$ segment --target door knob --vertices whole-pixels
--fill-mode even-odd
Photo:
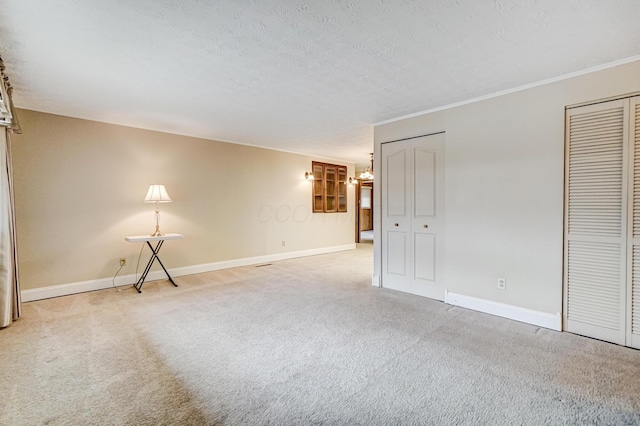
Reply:
[[[400,225],[397,223],[396,223],[393,225],[397,227]]]
[[[424,223],[423,228],[428,228],[428,226],[429,225],[425,224]]]

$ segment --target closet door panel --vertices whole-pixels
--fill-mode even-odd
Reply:
[[[630,289],[629,300],[629,307],[628,324],[629,332],[628,345],[637,349],[640,349],[640,246],[637,242],[633,244],[632,253],[632,268],[631,272],[632,276],[631,280],[632,284]]]
[[[632,148],[630,153],[632,173],[629,207],[630,215],[629,226],[631,230],[628,250],[630,254],[630,266],[627,278],[627,345],[640,349],[640,97],[635,97],[630,99],[630,127],[629,132]]]
[[[414,279],[434,282],[436,278],[436,266],[437,262],[436,249],[436,236],[434,235],[417,233],[414,236],[414,257],[413,262],[415,266]]]
[[[391,256],[387,256],[386,269],[388,274],[403,277],[407,277],[407,265],[405,260],[407,255],[406,250],[406,233],[389,231],[386,235],[387,245],[387,251],[394,254]]]
[[[628,101],[621,100],[567,110],[567,131],[565,225],[565,307],[564,312],[565,330],[621,344],[625,342],[626,269],[627,169],[627,127]]]
[[[409,178],[411,164],[409,160],[409,152],[406,147],[400,144],[382,144],[382,178],[380,182],[383,195],[381,206],[382,222],[382,242],[383,246],[382,255],[382,279],[384,287],[409,293],[411,286],[410,246],[411,240],[410,233],[411,215],[411,194]]]
[[[438,300],[444,300],[445,291],[444,284],[444,247],[445,227],[444,222],[445,134],[436,134],[425,137],[413,140],[413,191],[414,207],[412,219],[413,259],[412,293]]]
[[[436,206],[436,153],[428,150],[416,148],[414,151],[414,181],[413,196],[415,201],[414,206],[414,218],[422,218],[435,216]]]
[[[409,189],[407,185],[406,173],[408,168],[407,159],[407,154],[406,149],[389,155],[386,159],[385,170],[387,172],[385,190],[388,202],[387,207],[387,217],[391,218],[396,217],[406,219],[407,210],[409,209],[408,203]]]

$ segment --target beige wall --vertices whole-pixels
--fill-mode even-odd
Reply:
[[[110,277],[118,270],[120,256],[128,259],[121,275],[134,273],[140,245],[124,242],[124,236],[151,233],[154,229],[154,205],[141,202],[150,183],[165,184],[174,203],[161,204],[161,231],[184,233],[185,240],[165,242],[161,257],[168,269],[250,257],[352,244],[354,239],[353,187],[348,189],[349,213],[311,214],[311,184],[304,179],[304,172],[310,170],[312,160],[329,161],[324,159],[114,125],[24,110],[18,110],[24,134],[13,137],[14,165],[20,271],[23,290]],[[349,176],[354,174],[354,164],[348,164]],[[147,262],[149,250],[145,248],[142,262]]]
[[[446,131],[446,286],[449,291],[553,314],[561,312],[562,302],[563,238],[564,106],[640,91],[640,61],[462,106],[378,126],[374,128],[376,160],[379,165],[380,143],[442,131]],[[376,186],[376,237],[380,242],[380,188]],[[507,291],[498,290],[496,284],[497,276],[507,277]],[[376,244],[375,275],[380,275],[380,245]]]

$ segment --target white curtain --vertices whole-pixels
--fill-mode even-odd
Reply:
[[[10,325],[12,321],[20,316],[20,295],[17,268],[17,256],[16,237],[11,158],[10,134],[8,129],[0,128],[0,328]]]

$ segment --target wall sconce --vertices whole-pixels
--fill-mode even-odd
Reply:
[[[305,172],[305,179],[310,180],[314,180],[314,178],[313,174],[309,172]]]
[[[358,180],[354,177],[350,177],[348,180],[348,183],[352,185],[354,185],[358,184]]]

